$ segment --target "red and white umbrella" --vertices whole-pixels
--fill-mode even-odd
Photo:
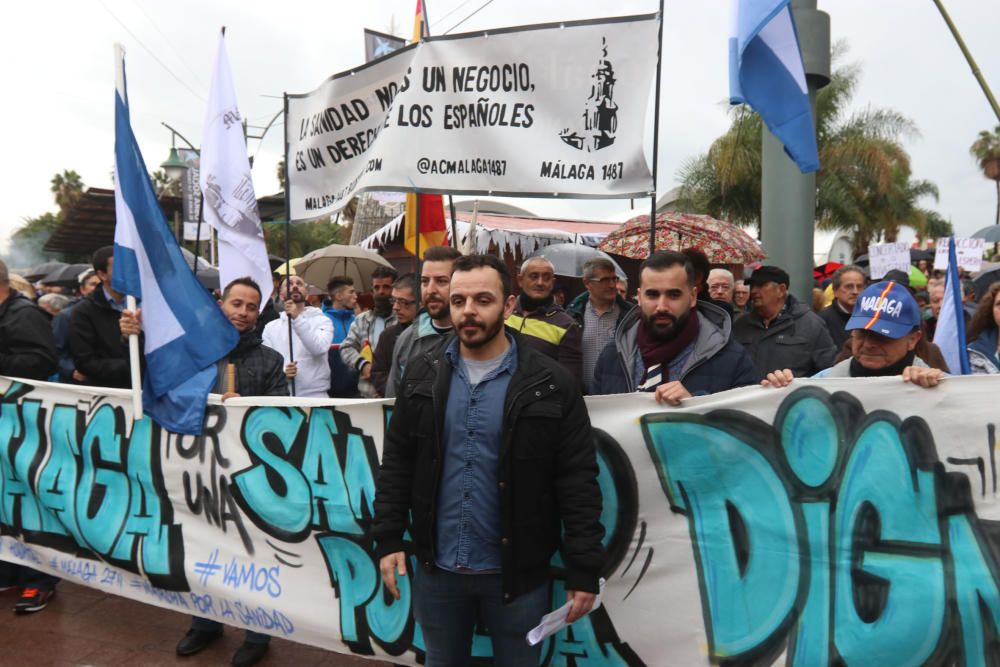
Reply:
[[[767,255],[757,242],[738,226],[704,215],[668,211],[656,215],[656,250],[671,250],[680,251],[692,247],[703,252],[713,264],[739,264],[764,259]],[[641,215],[628,221],[620,228],[608,234],[597,248],[608,253],[636,259],[644,259],[649,255],[649,215]]]

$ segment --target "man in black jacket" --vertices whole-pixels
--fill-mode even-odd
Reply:
[[[0,374],[15,377],[34,380],[46,380],[57,370],[57,355],[50,325],[46,317],[32,301],[11,287],[7,265],[0,260]],[[55,593],[55,586],[59,579],[26,567],[6,562],[0,562],[0,588],[21,587],[21,594],[13,609],[18,614],[38,611],[44,608]],[[14,471],[13,461],[6,461],[6,468]]]
[[[261,296],[260,288],[250,277],[236,279],[226,286],[222,296],[221,309],[241,335],[235,350],[219,362],[219,374],[215,392],[223,394],[223,399],[238,396],[288,396],[283,359],[280,353],[263,345],[256,325],[259,316]],[[197,653],[223,635],[223,625],[217,621],[195,617],[189,630],[175,648],[178,656],[188,656]],[[232,664],[238,667],[248,667],[259,661],[268,650],[270,635],[248,631],[245,640],[232,659]],[[227,368],[230,363],[235,366],[235,387],[228,387]]]
[[[125,296],[115,291],[111,286],[113,267],[113,246],[105,246],[95,251],[92,261],[94,269],[102,283],[101,287],[93,290],[90,295],[75,306],[72,312],[70,349],[75,367],[72,377],[78,383],[107,387],[130,388],[131,382],[128,341],[121,334],[119,321],[125,308]]]
[[[423,629],[428,664],[468,664],[476,617],[483,618],[492,636],[494,665],[514,666],[539,664],[540,646],[528,646],[524,636],[550,608],[549,562],[561,542],[565,562],[567,598],[573,603],[567,621],[575,621],[591,610],[598,587],[598,574],[603,556],[600,495],[595,452],[588,415],[577,383],[560,364],[532,349],[503,325],[514,304],[509,275],[501,260],[489,254],[460,257],[454,263],[449,299],[455,335],[409,360],[384,443],[382,465],[376,485],[374,532],[384,585],[398,599],[397,575],[407,574],[404,535],[408,528],[419,566],[412,583],[414,616]]]

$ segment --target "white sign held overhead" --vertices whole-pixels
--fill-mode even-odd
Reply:
[[[960,269],[972,272],[979,271],[982,265],[985,246],[985,240],[976,238],[956,238],[956,258]],[[946,270],[949,264],[948,255],[949,238],[945,237],[937,240],[934,264],[934,269]]]
[[[892,270],[899,270],[908,274],[910,267],[910,248],[907,242],[895,242],[894,243],[872,244],[868,248],[870,267],[870,275],[872,279],[880,279],[888,272]]]
[[[530,27],[426,40],[364,67],[333,76],[311,93],[287,97],[286,134],[291,220],[310,220],[337,212],[360,190],[428,191],[458,194],[616,198],[645,196],[652,188],[652,176],[643,151],[647,109],[655,75],[658,20],[653,15]]]

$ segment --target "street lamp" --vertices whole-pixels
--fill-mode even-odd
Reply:
[[[168,159],[160,165],[169,181],[174,182],[180,181],[184,176],[188,168],[187,164],[180,158],[176,147],[172,145]]]

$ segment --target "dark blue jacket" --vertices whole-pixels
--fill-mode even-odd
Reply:
[[[721,308],[699,300],[696,313],[700,319],[700,329],[678,377],[669,379],[678,379],[693,396],[705,395],[758,383],[760,378],[747,351],[732,336],[732,325],[728,314]],[[631,393],[636,391],[645,369],[636,340],[640,310],[636,307],[626,315],[615,332],[615,338],[602,352],[595,367],[594,394],[610,394]]]

